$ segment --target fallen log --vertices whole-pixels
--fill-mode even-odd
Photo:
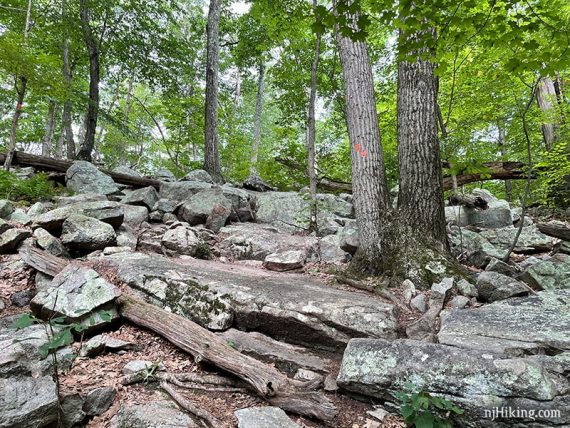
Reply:
[[[570,228],[565,222],[553,220],[548,222],[541,222],[537,223],[537,226],[540,231],[545,234],[565,241],[570,241]]]
[[[196,360],[208,362],[223,370],[236,376],[242,380],[255,392],[270,403],[292,413],[315,418],[326,421],[330,421],[336,416],[336,409],[332,402],[321,393],[310,391],[314,384],[291,380],[271,366],[262,363],[233,349],[225,340],[188,319],[168,312],[134,297],[123,295],[118,298],[119,312],[124,318],[135,324],[146,328],[159,334],[181,349],[193,355]]]
[[[71,261],[69,260],[57,257],[45,251],[32,247],[24,247],[19,252],[20,256],[25,263],[38,271],[50,276],[54,277],[64,269]]]
[[[450,196],[449,201],[450,205],[455,206],[459,205],[464,206],[468,208],[472,208],[484,210],[488,208],[488,204],[486,200],[481,197],[467,194],[454,193],[454,194]]]
[[[73,164],[73,161],[63,160],[47,157],[29,154],[20,151],[16,151],[11,165],[30,166],[42,171],[53,171],[65,173],[69,167]],[[104,173],[110,176],[117,183],[137,187],[147,187],[151,186],[159,189],[160,181],[152,179],[132,176],[118,173],[104,169],[99,169]],[[0,154],[0,163],[4,163],[7,154]]]

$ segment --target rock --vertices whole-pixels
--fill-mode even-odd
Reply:
[[[89,391],[85,397],[83,408],[83,410],[87,416],[95,416],[100,415],[107,411],[110,407],[115,397],[116,393],[113,387],[102,387]]]
[[[381,422],[388,416],[391,414],[385,410],[382,406],[373,406],[376,408],[372,411],[367,411],[366,413]]]
[[[438,337],[440,343],[471,349],[483,349],[493,353],[502,353],[507,352],[513,355],[543,353],[552,351],[557,352],[570,350],[570,290],[557,290],[553,291],[543,291],[533,295],[500,301],[477,308],[466,310],[444,311],[441,316],[441,327]]]
[[[215,206],[220,205],[226,209],[221,212],[225,213],[227,209],[231,211],[232,204],[223,194],[221,188],[213,188],[200,191],[181,206],[178,212],[178,217],[182,220],[187,222],[192,226],[200,224],[205,224],[209,215],[211,214]]]
[[[226,223],[232,212],[229,206],[217,203],[213,206],[212,210],[208,216],[206,222],[206,228],[211,229],[214,233],[218,233],[220,230]]]
[[[165,401],[151,401],[144,404],[123,404],[120,409],[116,417],[116,428],[179,428],[183,427],[190,428],[198,428],[198,425],[185,413],[175,407],[174,403]]]
[[[290,231],[302,229],[306,229],[309,223],[309,203],[296,192],[266,192],[257,194],[257,221],[261,223],[268,223]]]
[[[120,165],[122,166],[118,166],[113,169],[113,172],[120,174],[127,175],[133,177],[141,178],[143,177],[140,173],[133,169],[126,166]]]
[[[34,232],[34,236],[36,240],[37,245],[49,253],[57,257],[69,258],[70,256],[68,252],[63,245],[60,240],[51,235],[49,232],[42,228],[37,228]]]
[[[217,262],[191,259],[178,263],[174,259],[153,255],[131,253],[97,259],[96,263],[104,263],[117,270],[117,279],[146,295],[151,303],[167,306],[175,313],[185,316],[203,326],[213,323],[225,329],[233,325],[237,328],[245,330],[254,330],[294,343],[305,344],[311,347],[337,348],[345,345],[349,338],[354,336],[395,337],[396,320],[393,306],[375,297],[337,289],[311,278],[293,273],[276,273],[237,264],[229,265]]]
[[[11,201],[2,199],[1,201],[0,199],[0,218],[3,219],[8,219],[10,216],[14,211],[14,207]]]
[[[149,209],[152,209],[156,202],[158,201],[159,197],[158,193],[154,187],[150,186],[132,191],[125,196],[121,201],[123,204],[127,204],[140,206],[144,206]]]
[[[160,186],[159,195],[160,199],[166,199],[178,203],[186,201],[196,194],[203,190],[211,189],[212,185],[208,183],[189,181],[187,182],[162,182]]]
[[[85,419],[86,415],[83,409],[83,397],[77,393],[72,394],[67,394],[62,396],[61,401],[61,406],[62,410],[61,414],[63,427],[69,428],[77,426]]]
[[[422,313],[425,313],[428,309],[427,299],[425,295],[423,294],[419,294],[410,300],[410,307]]]
[[[502,259],[506,255],[507,250],[497,248],[480,234],[466,229],[460,230],[457,227],[449,237],[452,251],[452,254],[456,257],[463,257],[466,263],[470,264],[476,267],[483,268],[487,265],[492,258]]]
[[[111,201],[95,201],[83,203],[78,207],[81,209],[76,211],[88,217],[94,218],[110,225],[115,229],[119,228],[123,223],[125,214],[123,208],[119,203]]]
[[[113,227],[108,224],[94,218],[88,217],[83,215],[73,214],[66,219],[63,224],[61,240],[64,245],[71,250],[88,251],[86,252],[102,249],[108,246],[114,245],[116,241],[116,235]]]
[[[160,181],[165,182],[175,182],[176,178],[174,174],[170,171],[164,168],[161,168],[154,173],[154,178]]]
[[[0,235],[0,254],[4,254],[14,252],[23,241],[31,236],[31,232],[27,230],[14,228],[10,228],[4,232]]]
[[[554,244],[554,239],[540,232],[535,225],[523,227],[513,252],[527,254],[539,252],[550,251]],[[488,240],[494,246],[504,250],[508,250],[514,241],[515,236],[518,232],[518,228],[511,226],[492,230],[485,230],[481,232],[481,236]]]
[[[234,413],[238,420],[238,428],[300,428],[300,426],[293,422],[282,409],[275,407],[251,407],[235,411]]]
[[[98,170],[92,163],[84,161],[75,161],[66,173],[66,186],[77,194],[87,194],[91,193],[105,195],[109,195],[118,192],[118,188],[112,178]]]
[[[517,408],[516,404],[524,402],[525,409],[545,406],[549,408],[559,408],[558,400],[566,400],[569,383],[562,374],[550,370],[547,362],[550,357],[543,356],[544,360],[524,358],[510,358],[504,355],[493,355],[486,350],[462,349],[450,346],[407,340],[392,341],[367,339],[352,339],[345,351],[337,382],[341,388],[354,393],[377,398],[388,396],[405,388],[407,383],[412,382],[427,393],[446,397],[466,411],[455,421],[461,426],[499,426],[485,418],[485,410],[492,406]],[[538,418],[535,426],[546,426],[545,421]],[[470,312],[473,310],[463,310],[457,312]]]
[[[450,206],[445,208],[446,220],[462,227],[470,225],[483,228],[491,228],[512,227],[513,223],[513,219],[509,203],[503,200],[492,200],[488,202],[488,208],[484,210],[459,206]]]
[[[319,257],[322,262],[336,263],[338,264],[348,262],[347,258],[348,254],[340,248],[340,239],[339,235],[328,235],[330,236],[321,237],[319,241],[320,257]]]
[[[46,231],[58,234],[60,233],[64,221],[71,215],[75,213],[78,214],[82,214],[82,211],[77,209],[70,205],[65,205],[65,206],[49,211],[33,218],[33,221],[36,226],[45,229]]]
[[[347,224],[339,233],[340,239],[340,247],[345,251],[353,255],[359,247],[359,235],[355,223]]]
[[[125,375],[133,375],[145,371],[157,370],[162,371],[166,370],[166,367],[161,363],[154,363],[150,361],[142,360],[132,360],[123,367],[122,372]]]
[[[20,224],[24,226],[29,226],[32,222],[32,221],[30,217],[27,213],[20,209],[16,209],[9,217],[9,221]]]
[[[263,264],[264,267],[269,270],[280,271],[287,271],[291,270],[298,269],[304,266],[305,262],[305,253],[302,251],[297,251],[293,250],[291,251],[287,251],[280,253],[274,253],[267,256]]]
[[[124,224],[134,229],[137,229],[141,227],[142,223],[148,221],[149,217],[149,212],[147,208],[143,206],[130,205],[126,205],[122,204],[121,207],[124,213],[124,217],[123,224]]]
[[[57,421],[58,415],[58,398],[56,390],[56,384],[49,375],[37,378],[25,377],[0,378],[0,412],[0,427],[7,427],[33,428],[45,426]]]
[[[164,226],[156,226],[152,225],[154,226],[148,228],[144,228],[138,237],[138,241],[136,245],[136,249],[140,251],[148,251],[157,253],[162,254],[163,249],[162,240],[168,229]],[[182,241],[181,246],[182,248],[186,248],[184,245],[184,241]],[[175,249],[171,250],[175,252]]]
[[[101,313],[106,310],[111,319],[118,316],[112,302],[120,295],[119,290],[92,269],[77,265],[69,265],[55,277],[49,287],[38,292],[31,302],[31,309],[45,319],[54,314],[65,316],[67,322],[76,322],[81,323],[93,329],[103,326],[109,323]]]
[[[1,219],[0,220],[0,234],[2,234],[9,229],[13,228],[13,225]]]
[[[254,191],[259,192],[275,191],[276,189],[266,182],[257,174],[253,174],[248,177],[243,181],[242,186],[245,190],[246,189]]]
[[[442,308],[445,302],[448,292],[452,289],[455,282],[454,278],[445,278],[439,283],[433,284],[431,287],[429,305],[430,307],[435,306]]]
[[[473,284],[464,279],[462,279],[457,282],[456,286],[460,294],[466,297],[478,297],[478,292],[476,286]]]
[[[129,247],[122,247],[116,246],[118,247],[107,247],[102,251],[103,255],[111,255],[116,254],[129,252],[134,251]]]
[[[528,294],[529,290],[528,287],[519,281],[505,275],[495,272],[486,271],[479,274],[477,281],[477,285],[478,295],[481,300],[489,302],[506,299],[510,297],[519,296]]]
[[[162,217],[162,222],[167,225],[171,225],[173,223],[178,221],[178,220],[177,216],[171,213],[165,213]]]
[[[152,208],[152,211],[160,211],[163,213],[174,213],[178,205],[178,203],[165,199],[159,199]]]
[[[293,379],[298,380],[304,382],[318,382],[322,384],[324,380],[324,376],[313,371],[301,368],[296,371],[293,377]]]
[[[352,203],[341,197],[336,195],[326,193],[328,194],[317,194],[317,200],[319,205],[320,203],[321,210],[345,218],[354,218],[354,212]]]
[[[186,225],[178,224],[168,229],[164,234],[161,241],[162,246],[167,254],[172,255],[181,255],[179,254],[194,256],[196,255],[208,245],[198,237],[194,229]]]
[[[91,357],[95,356],[101,353],[105,350],[111,351],[115,352],[116,351],[132,349],[135,347],[133,343],[114,338],[110,336],[104,335],[98,335],[93,337],[86,342],[84,342],[81,348],[80,355],[84,357],[86,356]]]
[[[1,298],[0,301],[0,315],[5,308],[5,304],[3,300]]]
[[[35,286],[38,291],[43,290],[48,287],[51,283],[53,277],[47,275],[40,272],[36,272],[35,281]]]
[[[540,260],[528,267],[523,274],[521,278],[530,285],[540,290],[565,289],[570,289],[570,256],[563,254],[557,254],[548,260]]]
[[[162,222],[164,215],[165,214],[160,211],[154,211],[150,212],[148,217],[148,221],[156,223]]]
[[[78,194],[71,196],[64,196],[56,197],[55,199],[58,207],[62,207],[71,205],[75,205],[80,206],[85,203],[103,201],[108,201],[107,196],[102,194],[94,194]]]
[[[490,263],[486,266],[485,270],[499,273],[505,275],[513,277],[518,273],[516,266],[506,263],[501,260],[495,258],[491,258]]]
[[[467,297],[458,295],[453,298],[450,302],[450,307],[456,309],[463,309],[469,303],[470,299]]]
[[[411,280],[407,279],[405,280],[404,280],[401,286],[402,293],[405,303],[409,305],[412,299],[416,293],[416,289],[414,284]]]
[[[37,292],[33,289],[29,289],[27,290],[19,291],[12,294],[10,298],[12,306],[19,307],[24,307],[30,304],[30,300],[31,301]]]
[[[256,208],[255,206],[257,202],[256,198],[252,196],[246,191],[225,184],[221,187],[223,195],[232,203],[232,213],[229,220],[236,222],[247,222],[256,220]]]
[[[208,174],[205,170],[199,169],[191,171],[180,180],[181,181],[194,181],[203,182],[207,183],[214,184],[214,182],[212,178],[209,173]]]
[[[30,207],[27,212],[28,216],[33,217],[40,215],[52,209],[53,209],[53,204],[50,202],[37,202],[30,206]]]
[[[121,247],[125,247],[129,248],[134,251],[137,248],[138,238],[135,232],[131,227],[127,225],[122,225],[116,232],[116,242],[117,246]]]

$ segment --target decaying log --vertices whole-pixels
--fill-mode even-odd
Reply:
[[[541,222],[537,223],[537,226],[540,231],[545,234],[565,241],[570,241],[570,228],[565,222],[553,220],[548,222]]]
[[[29,154],[19,151],[14,153],[12,164],[22,166],[30,166],[43,171],[53,171],[65,173],[69,167],[73,164],[73,161],[63,160],[47,157]],[[132,176],[118,173],[112,171],[101,169],[102,172],[110,176],[117,183],[137,187],[147,187],[151,186],[159,189],[160,181],[152,179]],[[5,154],[0,154],[0,163],[4,163],[6,156]]]
[[[488,202],[481,197],[468,194],[455,193],[449,197],[449,201],[450,205],[455,206],[459,205],[471,208],[479,209],[484,210],[488,208]]]
[[[176,391],[174,387],[167,382],[163,380],[160,385],[162,389],[168,393],[174,400],[178,404],[185,410],[193,415],[205,423],[204,425],[211,428],[218,428],[223,426],[222,422],[217,419],[209,412],[195,405],[188,400]]]
[[[183,317],[168,312],[134,297],[123,295],[118,298],[119,312],[123,317],[137,325],[144,327],[159,334],[181,349],[191,354],[197,361],[206,361],[229,373],[233,374],[242,380],[255,392],[272,404],[290,412],[330,422],[336,415],[336,409],[332,402],[321,393],[309,390],[314,384],[291,380],[274,368],[260,362],[235,350],[223,339],[193,322]]]
[[[25,263],[38,271],[53,277],[63,270],[70,262],[70,260],[57,257],[45,251],[32,247],[24,247],[19,251],[19,255]]]

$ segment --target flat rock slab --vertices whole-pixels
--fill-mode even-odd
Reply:
[[[190,417],[182,411],[177,409],[172,402],[162,401],[154,401],[144,404],[129,404],[123,405],[113,420],[112,426],[119,428],[133,428],[137,427],[152,428],[178,428],[182,427],[195,428],[198,426]]]
[[[340,387],[351,392],[373,397],[390,399],[392,394],[403,389],[410,383],[431,394],[444,396],[466,411],[456,422],[460,426],[500,426],[494,421],[495,425],[489,425],[490,418],[484,416],[484,410],[519,405],[524,409],[549,408],[568,413],[560,402],[568,402],[568,390],[570,383],[563,373],[568,369],[568,362],[560,362],[554,357],[542,356],[538,358],[510,358],[505,355],[492,354],[485,351],[462,349],[444,345],[408,340],[389,341],[374,339],[352,339],[345,351],[337,382]],[[550,421],[537,416],[537,424],[531,426],[550,426]]]
[[[490,352],[509,352],[514,354],[529,353],[535,353],[541,350],[570,351],[570,290],[557,290],[555,291],[543,291],[527,297],[515,298],[497,302],[477,308],[447,311],[443,312],[441,318],[441,327],[438,337],[440,343],[466,348],[477,349],[484,349]]]
[[[241,265],[233,265],[195,259],[173,260],[161,256],[132,253],[103,257],[96,260],[108,263],[115,267],[119,279],[134,289],[141,291],[149,301],[164,306],[205,326],[217,320],[217,328],[224,330],[234,325],[243,330],[255,330],[290,342],[325,348],[343,348],[351,337],[395,338],[397,324],[393,306],[372,296],[338,289],[303,275],[288,273],[278,273]]]
[[[277,407],[252,407],[238,410],[234,413],[238,420],[238,428],[300,428],[300,426],[292,421],[283,410]]]

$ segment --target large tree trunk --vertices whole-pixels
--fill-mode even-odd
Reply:
[[[84,40],[89,56],[89,100],[86,118],[85,119],[85,135],[80,149],[76,157],[78,159],[92,161],[92,154],[94,147],[98,116],[99,106],[100,58],[100,47],[93,33],[91,26],[90,17],[91,11],[88,5],[88,0],[80,0],[80,14],[82,31]]]
[[[261,128],[262,116],[263,102],[265,83],[265,74],[266,66],[264,60],[260,58],[259,68],[258,87],[256,105],[256,109],[254,119],[254,130],[250,171],[250,176],[253,177],[257,175],[257,166],[259,147],[261,139]]]
[[[21,117],[23,104],[26,92],[27,82],[26,76],[22,74],[19,78],[19,83],[16,83],[17,101],[14,115],[12,121],[8,146],[8,151],[4,165],[4,169],[8,171],[10,169],[17,143],[17,130],[20,117]],[[31,21],[32,0],[28,0],[26,18],[24,32],[24,42],[26,42],[30,29]]]
[[[50,156],[51,149],[53,136],[55,127],[55,120],[57,103],[53,100],[50,100],[48,108],[48,112],[46,122],[43,142],[42,145],[42,156]]]
[[[416,52],[416,59],[401,61],[398,65],[397,111],[398,135],[399,184],[398,207],[401,219],[412,227],[413,231],[440,244],[442,248],[447,248],[447,237],[445,223],[444,203],[440,151],[437,135],[437,113],[436,109],[437,95],[437,80],[435,74],[435,64],[428,59],[420,59],[421,52]],[[412,34],[409,38],[417,38],[417,34]]]
[[[357,271],[377,271],[382,264],[384,244],[381,234],[381,227],[389,206],[389,200],[377,113],[372,70],[369,60],[367,46],[364,41],[355,41],[337,32],[336,37],[343,73],[346,110],[346,121],[351,149],[353,200],[357,224],[360,231],[360,245],[350,267]],[[355,24],[359,16],[352,14],[349,18]]]
[[[223,177],[221,172],[220,159],[218,148],[218,91],[219,69],[219,21],[221,9],[221,0],[210,0],[210,2],[207,25],[207,57],[206,80],[205,109],[205,143],[204,168],[212,177],[217,183],[223,183]]]
[[[500,150],[501,155],[504,159],[506,155],[506,124],[499,122],[498,125],[498,142]],[[505,198],[508,202],[512,202],[512,182],[508,179],[504,181],[505,189]]]
[[[544,120],[541,127],[546,149],[550,151],[553,147],[557,137],[557,132],[558,124],[556,118],[555,119],[557,104],[557,94],[553,80],[549,77],[544,77],[540,82],[537,89],[537,103],[543,115]]]
[[[75,159],[76,151],[72,127],[71,104],[69,95],[64,103],[62,115],[62,135],[64,135],[66,150],[66,155],[67,159]],[[62,71],[67,88],[68,91],[71,92],[72,76],[72,72],[70,64],[69,39],[65,34],[62,41],[62,63],[63,61]],[[67,7],[67,0],[62,0],[61,13],[63,22],[66,19]],[[61,159],[63,153],[63,149],[61,153],[57,152]]]
[[[309,178],[309,190],[311,201],[310,223],[309,226],[311,231],[318,232],[317,214],[317,201],[316,197],[317,191],[317,182],[315,158],[316,125],[315,108],[317,89],[317,74],[320,56],[321,40],[321,33],[317,31],[314,56],[311,68],[311,84],[308,111],[308,115],[306,135],[306,142],[308,157],[308,163],[307,167]],[[318,5],[317,0],[313,0],[313,10],[315,14]]]

